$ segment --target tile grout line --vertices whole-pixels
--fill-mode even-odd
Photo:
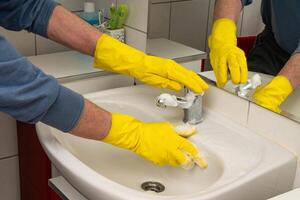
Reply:
[[[252,102],[248,101],[248,107],[247,112],[246,125],[248,126],[250,114],[250,109],[251,103]]]
[[[13,158],[18,157],[18,154],[16,154],[14,155],[2,157],[0,158],[0,162],[4,160]]]

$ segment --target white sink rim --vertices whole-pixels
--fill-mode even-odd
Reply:
[[[75,182],[74,186],[77,188],[85,188],[84,194],[93,193],[91,192],[95,190],[101,192],[102,196],[107,194],[109,198],[119,199],[123,199],[125,194],[128,198],[132,197],[138,199],[157,199],[157,197],[147,193],[143,193],[122,185],[111,180],[97,173],[90,168],[79,160],[62,145],[51,133],[51,128],[41,123],[37,124],[37,130],[39,138],[43,146],[51,160],[59,169],[67,179],[70,183]],[[186,196],[180,196],[181,198],[186,199],[207,199],[221,194],[230,187],[230,188],[248,181],[253,178],[247,177],[247,176],[235,181],[229,185],[227,185],[211,192],[201,192]],[[158,196],[159,199],[174,199],[174,196]],[[74,164],[66,164],[66,160]],[[93,179],[87,179],[84,177],[93,177]],[[106,185],[105,186],[105,190],[103,190],[102,184]],[[143,86],[132,86],[135,87],[145,87]],[[111,194],[115,194],[112,198]],[[99,93],[103,94],[104,91]],[[73,180],[77,179],[81,181]],[[93,196],[88,198],[94,198]],[[198,195],[201,194],[201,197]]]

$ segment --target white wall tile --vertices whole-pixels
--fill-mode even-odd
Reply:
[[[248,121],[248,127],[258,133],[268,138],[281,145],[292,152],[296,153],[300,158],[300,124],[285,117],[272,112],[257,105],[250,102]],[[295,181],[295,186],[300,187],[300,168],[297,172],[297,177]]]
[[[50,40],[37,35],[36,38],[36,47],[37,55],[53,53],[58,52],[66,51],[70,50],[70,49],[62,45],[57,43]]]
[[[83,8],[85,0],[55,0],[60,3],[66,8],[69,10],[74,11],[78,11],[83,10]]]
[[[22,31],[18,32],[6,30],[0,27],[0,34],[4,36],[22,55],[26,56],[30,56],[35,55],[35,41],[34,34],[30,33],[29,33],[26,31]]]
[[[121,87],[132,86],[134,82],[133,78],[123,75],[109,75],[107,76],[103,76],[99,77],[91,78],[65,83],[63,83],[63,85],[81,94],[84,94],[103,90]]]
[[[148,20],[148,0],[117,0],[118,4],[121,3],[125,2],[128,4],[129,8],[129,14],[125,24],[128,26],[141,31],[145,33],[147,32]]]
[[[12,118],[6,114],[0,112],[0,128],[1,126],[0,133],[0,159],[6,157],[13,156],[18,154],[17,135],[16,121]],[[1,174],[1,170],[0,172]]]
[[[147,40],[147,34],[137,30],[133,29],[129,27],[125,27],[126,35],[126,43],[131,46],[140,50],[144,52],[146,52]]]
[[[248,124],[247,123],[247,118],[248,114],[249,102],[225,91],[218,88],[214,86],[210,86],[209,90],[207,90],[204,96],[203,103],[204,103],[204,107],[206,107],[211,110],[218,112],[238,123],[244,125]]]
[[[0,160],[0,199],[3,200],[19,200],[20,198],[19,174],[19,170],[18,157],[12,157],[12,158]]]

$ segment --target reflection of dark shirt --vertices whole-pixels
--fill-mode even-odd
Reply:
[[[280,47],[284,50],[289,53],[300,53],[300,0],[262,0],[261,9],[261,13],[264,23],[268,29],[272,31],[277,42]],[[249,5],[254,0],[241,0],[243,5]]]
[[[83,106],[83,97],[64,87],[59,85],[57,81],[52,77],[46,75],[39,69],[32,64],[25,58],[20,55],[9,43],[5,38],[0,35],[0,112],[4,112],[9,114],[18,120],[33,123],[40,121],[55,127],[63,131],[68,131],[74,127],[80,116]],[[46,37],[47,35],[48,22],[57,3],[52,0],[0,0],[0,26],[10,30],[20,30],[24,29]]]

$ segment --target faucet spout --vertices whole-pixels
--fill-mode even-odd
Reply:
[[[203,120],[203,103],[202,98],[203,100],[203,95],[196,95],[194,100],[191,106],[192,107],[186,108],[184,110],[184,116],[183,121],[192,125],[196,125],[202,122]]]
[[[195,125],[200,123],[203,119],[203,115],[202,100],[203,94],[196,94],[190,91],[189,89],[185,88],[185,93],[186,93],[185,97],[176,97],[175,95],[165,94],[161,94],[157,99],[156,104],[158,107],[165,108],[168,106],[171,107],[179,107],[183,109],[184,110],[184,114],[183,121],[192,125]]]

